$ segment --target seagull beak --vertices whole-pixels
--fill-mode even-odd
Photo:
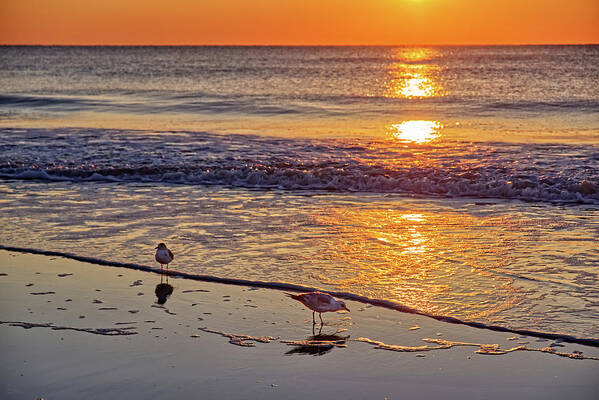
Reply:
[[[343,308],[347,311],[350,312],[350,310],[346,307]]]

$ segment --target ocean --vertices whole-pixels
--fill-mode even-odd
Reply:
[[[172,268],[189,273],[303,285],[393,301],[426,314],[507,327],[598,338],[599,306],[599,46],[385,47],[38,47],[0,46],[0,245],[66,253],[111,261],[152,265],[155,244],[163,241],[176,253]]]

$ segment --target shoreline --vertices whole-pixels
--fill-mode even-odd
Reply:
[[[515,334],[579,344],[587,346],[599,347],[599,338],[585,337],[577,337],[569,334],[537,331],[526,329],[517,329],[471,321],[465,321],[454,317],[430,314],[403,305],[391,300],[371,298],[351,293],[326,290],[319,288],[274,281],[258,281],[233,278],[227,278],[209,275],[192,274],[175,270],[165,270],[161,272],[159,269],[138,264],[118,262],[71,254],[63,252],[6,246],[0,244],[0,250],[48,256],[55,256],[82,262],[99,265],[124,268],[163,275],[172,277],[204,282],[210,282],[231,285],[263,288],[277,290],[285,290],[297,292],[305,292],[318,291],[328,293],[335,297],[380,307],[404,313],[420,315],[442,322],[467,326],[480,329]]]

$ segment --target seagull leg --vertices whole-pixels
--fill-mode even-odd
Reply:
[[[321,327],[323,324],[322,316],[321,315],[323,314],[319,313],[319,317],[321,322]]]
[[[313,325],[315,325],[316,324],[315,319],[315,313],[313,310]]]

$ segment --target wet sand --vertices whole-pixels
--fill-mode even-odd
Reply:
[[[169,278],[170,289],[165,278],[153,273],[89,264],[62,258],[0,251],[0,341],[4,361],[0,367],[0,397],[4,399],[43,398],[73,399],[78,398],[304,398],[312,396],[359,399],[387,398],[502,399],[508,397],[534,399],[595,399],[599,393],[599,348],[477,329],[354,302],[346,302],[352,313],[324,314],[325,326],[313,332],[312,314],[300,304],[286,297],[282,291]]]

